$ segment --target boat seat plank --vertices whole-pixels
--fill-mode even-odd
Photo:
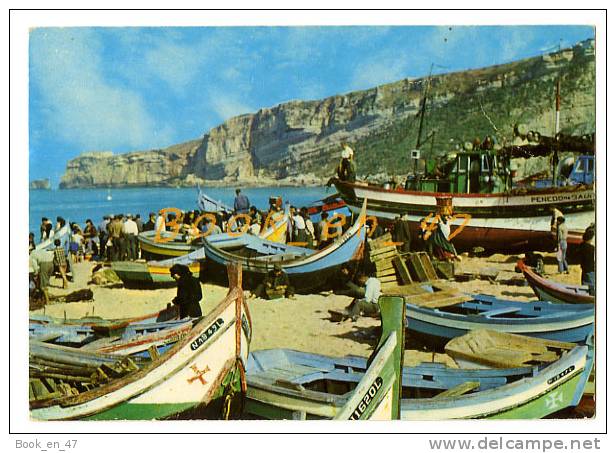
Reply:
[[[546,362],[552,362],[558,359],[563,352],[573,349],[576,344],[500,332],[487,329],[482,329],[470,332],[460,337],[454,338],[445,345],[445,351],[456,360],[465,360],[476,363],[501,368],[509,368],[525,366]]]
[[[492,317],[501,315],[506,314],[510,314],[515,313],[520,311],[522,309],[519,307],[503,307],[503,308],[491,310],[481,313],[479,313],[479,316],[486,317]]]
[[[455,305],[468,300],[468,296],[455,290],[448,290],[444,291],[439,291],[431,293],[424,292],[419,294],[409,295],[405,296],[405,302],[422,307],[431,308],[437,308]]]
[[[432,398],[435,399],[441,399],[458,396],[468,393],[479,388],[481,382],[473,381],[469,381],[460,384],[441,393]]]

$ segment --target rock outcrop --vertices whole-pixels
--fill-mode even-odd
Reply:
[[[47,177],[47,179],[44,179],[34,180],[30,182],[30,189],[37,190],[50,190],[51,188],[50,181]]]
[[[300,181],[303,175],[311,174],[318,179],[331,175],[343,142],[350,143],[355,149],[359,174],[404,174],[410,165],[409,154],[416,144],[421,100],[429,86],[429,101],[424,127],[422,152],[439,153],[450,151],[452,144],[489,134],[495,134],[504,143],[511,137],[512,124],[522,122],[544,135],[553,134],[554,86],[557,78],[561,80],[562,109],[560,122],[562,131],[571,134],[594,132],[594,85],[595,77],[594,42],[586,41],[563,51],[508,64],[419,79],[407,79],[367,90],[334,96],[318,101],[293,101],[232,118],[211,130],[200,139],[162,149],[114,155],[107,153],[86,153],[70,161],[61,182],[60,188],[155,185],[238,184],[271,180]]]

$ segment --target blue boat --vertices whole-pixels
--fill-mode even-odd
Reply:
[[[486,329],[547,339],[577,343],[585,341],[588,335],[594,331],[595,310],[593,304],[563,305],[544,301],[524,302],[507,300],[485,295],[471,295],[468,300],[434,308],[407,302],[407,329],[441,339],[449,339],[460,336],[472,330]],[[412,295],[407,301],[412,300]]]
[[[504,369],[488,368],[465,369],[451,368],[439,363],[424,363],[402,369],[401,420],[436,420],[482,418],[534,419],[544,417],[579,403],[594,362],[594,345],[590,342],[586,345],[571,345],[561,350],[553,362]],[[246,412],[258,417],[272,419],[320,419],[334,417],[345,404],[357,383],[363,378],[367,365],[366,358],[348,356],[339,358],[285,349],[253,351],[248,358]]]
[[[187,319],[159,322],[131,323],[111,328],[107,325],[69,324],[43,324],[30,322],[29,329],[29,337],[30,341],[52,345],[56,345],[76,348],[81,350],[109,354],[118,354],[145,357],[149,357],[152,347],[155,346],[158,354],[162,354],[174,344],[189,333],[193,326],[194,320]]]
[[[204,251],[208,261],[208,274],[216,272],[221,275],[229,263],[240,263],[244,272],[244,287],[253,287],[262,281],[264,276],[278,263],[289,277],[292,286],[299,292],[312,291],[325,287],[336,277],[336,271],[342,266],[351,262],[359,262],[363,257],[363,249],[366,236],[365,219],[365,202],[364,208],[352,226],[332,244],[321,250],[314,250],[270,241],[246,234],[240,236],[229,234],[204,239]]]

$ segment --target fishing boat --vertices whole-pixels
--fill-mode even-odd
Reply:
[[[197,204],[200,210],[206,212],[220,212],[233,213],[233,208],[219,200],[215,200],[215,199],[203,193],[199,185],[197,187],[198,191],[197,200]]]
[[[259,351],[249,357],[247,376],[248,385],[245,412],[262,418],[275,419],[296,419],[319,418],[350,420],[363,419],[399,419],[401,361],[404,351],[403,316],[403,299],[399,297],[382,297],[378,303],[381,309],[382,333],[378,344],[369,360],[357,358],[362,364],[362,372],[356,372],[350,367],[337,366],[343,359],[291,351],[283,349]],[[336,373],[340,368],[352,374],[351,382],[332,382],[333,389],[329,386],[328,371]],[[311,380],[314,384],[312,390],[302,378]]]
[[[29,323],[29,340],[48,344],[66,346],[77,348],[81,351],[93,351],[106,354],[139,355],[146,357],[156,354],[163,354],[172,345],[184,337],[192,330],[194,322],[190,319],[144,323],[133,323],[123,326],[64,324],[49,324]]]
[[[539,299],[555,303],[574,304],[595,304],[595,297],[590,294],[588,286],[582,285],[573,285],[563,284],[551,281],[542,277],[533,271],[530,267],[525,264],[523,260],[517,262],[517,268],[522,272],[533,291]]]
[[[433,300],[430,294],[406,296],[407,304],[407,328],[411,331],[434,337],[448,340],[462,335],[472,330],[486,329],[547,339],[577,343],[583,341],[594,329],[595,310],[593,304],[565,305],[543,301],[525,302],[507,300],[487,295],[463,295]]]
[[[87,316],[80,318],[59,318],[43,314],[36,314],[30,313],[29,320],[30,325],[35,324],[57,326],[68,325],[91,326],[96,326],[101,329],[106,328],[110,330],[114,330],[123,328],[130,324],[140,324],[162,322],[179,319],[179,309],[175,304],[162,310],[144,315],[129,318],[113,319],[107,319],[97,316]]]
[[[368,199],[367,216],[374,216],[380,221],[389,223],[399,216],[418,231],[422,221],[433,225],[438,216],[450,216],[451,240],[458,249],[468,249],[481,245],[484,249],[501,250],[517,250],[522,249],[549,250],[553,246],[554,235],[551,229],[552,208],[556,208],[565,215],[569,234],[567,240],[572,243],[581,243],[582,233],[594,220],[595,206],[594,170],[595,136],[574,137],[561,134],[559,129],[560,83],[557,81],[554,137],[544,137],[526,130],[525,125],[515,125],[516,137],[509,146],[495,146],[493,138],[487,137],[483,144],[466,142],[463,150],[448,154],[438,165],[430,159],[424,159],[425,169],[421,174],[416,167],[421,157],[421,146],[429,140],[422,138],[422,128],[430,85],[429,77],[420,111],[420,121],[416,146],[410,155],[416,166],[401,188],[394,183],[388,182],[381,186],[362,181],[330,179],[351,211],[358,212],[363,199]],[[552,179],[531,178],[527,181],[514,181],[514,175],[518,170],[511,165],[512,158],[526,158],[540,156],[549,157],[558,164],[551,169]],[[574,164],[569,166],[569,158],[559,159],[559,153],[574,152],[580,154]]]
[[[155,257],[161,257],[163,261],[166,259],[183,256],[200,249],[202,245],[202,240],[203,236],[198,237],[188,242],[184,239],[182,234],[168,231],[147,231],[139,234],[138,239],[143,255]],[[260,233],[258,237],[272,241],[284,243],[286,240],[286,232],[288,220],[288,215],[286,212],[277,217],[271,219],[270,224]],[[143,266],[136,266],[136,272],[144,272]],[[131,266],[125,267],[125,272],[130,272]],[[231,234],[238,235],[240,232],[232,232]],[[217,235],[211,235],[212,238]]]
[[[68,238],[70,231],[69,226],[68,222],[50,238],[43,241],[36,245],[35,249],[39,250],[44,249],[49,249],[54,248],[54,241],[57,239],[63,240]]]
[[[398,215],[418,231],[422,222],[432,225],[437,221],[437,216],[450,216],[451,241],[460,249],[468,249],[479,244],[486,249],[499,250],[518,250],[522,248],[541,250],[552,247],[554,236],[551,226],[552,207],[556,207],[565,215],[569,231],[568,242],[573,244],[581,243],[581,234],[594,220],[594,207],[595,199],[594,184],[581,184],[548,188],[511,188],[498,192],[490,192],[486,189],[470,190],[470,174],[467,169],[477,160],[483,170],[475,176],[482,181],[486,178],[492,178],[495,170],[502,167],[503,177],[507,177],[506,164],[498,164],[500,158],[486,151],[457,153],[455,166],[448,180],[443,183],[431,180],[422,180],[417,190],[383,187],[362,182],[333,181],[341,197],[352,212],[359,212],[363,200],[368,199],[367,215],[376,217],[380,222],[391,223]]]
[[[230,263],[240,263],[244,271],[248,287],[253,287],[259,284],[267,274],[277,264],[288,275],[291,285],[299,292],[313,291],[326,286],[336,277],[336,271],[342,266],[348,263],[358,262],[363,256],[363,249],[366,235],[365,226],[365,204],[353,225],[330,245],[320,250],[316,250],[285,244],[276,243],[248,235],[229,235],[219,238],[206,238],[204,242],[204,251],[208,261],[208,276],[218,272]]]
[[[568,345],[560,350],[560,355],[552,362],[543,362],[509,368],[480,368],[470,369],[452,368],[440,363],[423,363],[410,367],[404,367],[402,373],[402,398],[400,402],[400,415],[402,420],[438,420],[492,418],[515,419],[536,419],[545,417],[567,407],[576,406],[579,402],[594,361],[594,347],[590,345]],[[353,356],[337,358],[285,349],[253,351],[248,360],[247,379],[248,384],[246,411],[255,416],[272,419],[319,419],[335,417],[357,384],[364,376],[367,366],[366,359]]]
[[[237,395],[245,391],[244,369],[248,354],[252,326],[241,288],[241,267],[229,267],[230,290],[224,300],[213,310],[199,320],[185,337],[175,343],[166,353],[148,360],[86,351],[38,342],[30,342],[30,414],[33,419],[46,420],[158,419],[182,416],[189,411],[203,411],[208,417],[228,415],[224,413]]]

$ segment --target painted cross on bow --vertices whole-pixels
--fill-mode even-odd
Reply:
[[[192,378],[187,379],[188,383],[193,383],[196,379],[200,381],[202,385],[204,385],[208,382],[202,376],[210,370],[209,366],[205,365],[207,366],[202,370],[199,370],[196,364],[195,364],[190,367],[195,373],[195,376],[191,377]]]

